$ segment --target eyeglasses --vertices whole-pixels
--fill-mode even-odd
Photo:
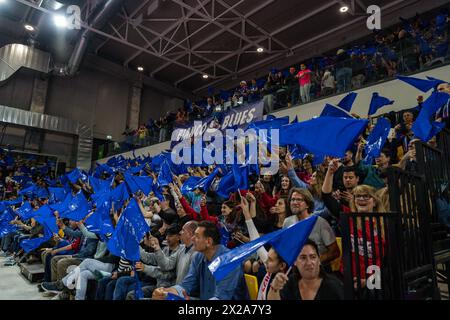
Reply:
[[[373,197],[371,197],[371,196],[367,194],[362,194],[364,195],[354,195],[354,197],[355,199],[368,200]]]
[[[290,201],[293,202],[304,202],[306,201],[302,198],[291,198]]]

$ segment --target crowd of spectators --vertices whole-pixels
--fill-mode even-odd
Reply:
[[[120,160],[123,170],[102,167],[91,176],[68,181],[62,177],[52,181],[44,172],[33,177],[36,188],[44,191],[12,193],[6,204],[17,210],[29,203],[33,211],[48,205],[57,219],[58,231],[47,241],[30,251],[24,252],[22,241],[42,236],[46,229],[35,218],[25,219],[18,215],[8,223],[19,229],[2,235],[1,248],[8,260],[4,265],[41,261],[45,267],[44,282],[37,287],[45,296],[53,296],[57,299],[78,299],[115,300],[136,299],[135,290],[139,280],[145,299],[165,299],[171,294],[191,299],[248,299],[248,294],[243,274],[254,274],[261,285],[257,299],[298,299],[302,300],[343,299],[342,270],[332,270],[331,265],[341,254],[336,238],[343,235],[339,224],[340,212],[389,212],[389,195],[386,178],[386,169],[390,166],[398,166],[409,171],[416,171],[415,137],[411,129],[419,110],[415,108],[384,115],[392,124],[391,133],[379,157],[369,164],[363,162],[364,146],[373,126],[369,126],[342,158],[326,157],[318,163],[312,154],[295,160],[287,148],[280,148],[278,172],[272,175],[249,174],[248,190],[239,190],[224,197],[218,188],[224,175],[220,166],[204,166],[188,167],[188,173],[173,175],[172,181],[161,185],[162,194],[135,192],[122,203],[110,207],[109,217],[112,232],[130,202],[136,202],[151,231],[142,239],[140,247],[140,261],[135,264],[121,256],[114,256],[106,247],[111,233],[101,234],[88,230],[87,220],[98,208],[94,205],[79,222],[62,217],[54,205],[59,203],[52,194],[51,186],[64,188],[74,197],[80,193],[95,204],[99,192],[92,179],[97,174],[98,179],[110,182],[113,191],[126,184],[128,174],[151,178],[154,184],[161,180],[162,170],[158,172],[150,165],[151,159]],[[234,248],[268,233],[288,227],[313,215],[319,217],[291,272],[286,274],[288,266],[273,248],[262,247],[233,272],[220,281],[214,279],[207,267],[212,260]],[[197,187],[190,191],[184,187],[192,177],[205,178],[209,176],[218,169],[208,189]],[[439,111],[435,117],[449,124],[448,109],[446,114]],[[440,84],[437,91],[450,93],[450,84]],[[384,241],[382,233],[373,241]],[[378,248],[375,244],[368,244],[368,248]],[[380,261],[368,261],[379,266]],[[427,143],[435,145],[434,138]]]

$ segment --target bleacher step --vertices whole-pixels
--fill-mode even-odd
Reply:
[[[39,281],[43,279],[44,275],[44,265],[42,264],[33,264],[22,263],[20,266],[21,273],[31,282],[34,283]]]

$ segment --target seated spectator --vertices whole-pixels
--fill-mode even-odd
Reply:
[[[216,226],[211,222],[200,222],[193,237],[194,247],[200,254],[195,255],[190,266],[188,273],[179,285],[168,288],[158,288],[154,290],[152,299],[157,300],[162,300],[166,298],[168,292],[184,297],[188,297],[198,292],[200,300],[206,300],[210,299],[217,300],[244,300],[248,298],[248,294],[244,280],[242,266],[237,267],[236,270],[230,273],[222,280],[217,283],[208,268],[208,264],[217,257],[229,251],[224,246],[220,245],[220,233]]]
[[[343,285],[338,279],[333,276],[329,275],[322,269],[321,264],[318,246],[313,241],[308,240],[305,244],[296,261],[295,266],[289,276],[282,272],[278,272],[270,285],[270,289],[267,295],[267,300],[344,300],[344,290]]]
[[[315,225],[311,233],[309,238],[315,242],[316,242],[319,247],[320,259],[323,264],[327,265],[341,254],[336,241],[335,234],[326,220],[320,217],[318,217]],[[289,201],[288,212],[288,216],[284,222],[283,228],[286,228],[296,223],[309,217],[314,209],[314,204],[312,196],[308,190],[297,188],[292,188],[288,200]]]

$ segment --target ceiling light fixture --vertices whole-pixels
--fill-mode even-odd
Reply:
[[[343,6],[340,8],[340,12],[343,13],[347,12],[349,9],[349,7],[347,6]]]
[[[257,47],[257,52],[260,53],[264,52],[264,48],[260,47],[258,49]]]
[[[25,23],[24,27],[26,30],[31,31],[35,31],[35,29],[32,25],[26,24]]]
[[[141,72],[145,70],[144,69],[142,66],[138,66],[137,69],[140,73]]]
[[[203,76],[203,79],[207,79],[210,77],[206,74],[203,74],[202,78]]]
[[[53,20],[55,25],[60,28],[66,28],[68,26],[68,22],[65,16],[58,14],[57,14],[53,16]]]

